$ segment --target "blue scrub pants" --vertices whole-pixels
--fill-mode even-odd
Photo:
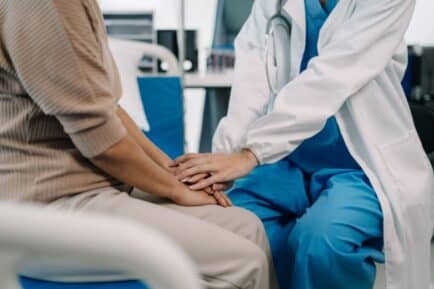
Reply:
[[[362,170],[343,169],[321,170],[310,176],[306,176],[303,172],[289,161],[282,161],[275,164],[260,166],[248,176],[237,181],[232,189],[228,193],[234,204],[254,212],[263,222],[269,238],[275,265],[281,289],[368,289],[373,287],[376,275],[375,262],[384,263],[383,247],[382,212],[377,197]]]

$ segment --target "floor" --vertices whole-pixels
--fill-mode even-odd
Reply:
[[[385,277],[384,270],[384,266],[378,266],[378,270],[377,279],[375,287],[375,289],[386,289],[385,284],[384,275]],[[434,280],[434,244],[433,242],[432,249],[432,265],[431,267],[433,271],[432,274]],[[434,284],[433,287],[434,289]]]

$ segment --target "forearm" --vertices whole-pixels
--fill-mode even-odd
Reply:
[[[120,106],[118,109],[118,116],[122,121],[129,134],[145,154],[161,167],[168,171],[169,171],[169,166],[171,159],[162,151],[149,140],[142,132],[128,114],[128,113],[124,111]]]
[[[157,196],[173,199],[176,198],[175,194],[181,193],[188,188],[180,183],[174,176],[164,169],[146,154],[131,135],[129,135],[100,155],[92,159],[93,164],[105,172],[123,182],[139,189]]]

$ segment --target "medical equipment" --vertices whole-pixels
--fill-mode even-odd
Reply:
[[[185,57],[183,65],[185,72],[197,72],[198,68],[198,55],[197,34],[198,34],[196,30],[184,30],[185,48]],[[157,41],[158,45],[165,47],[171,51],[175,56],[179,58],[179,51],[180,53],[179,45],[177,39],[177,30],[157,30]],[[166,72],[168,67],[166,63],[159,60],[158,63],[158,72]]]
[[[152,44],[156,42],[156,35],[154,27],[154,13],[150,10],[143,9],[138,11],[128,11],[104,10],[104,21],[108,35],[114,38],[137,41],[138,42],[143,42]],[[138,65],[142,72],[155,72],[157,64],[156,59],[145,54]]]
[[[283,15],[282,8],[284,0],[277,0],[276,13],[268,20],[266,30],[266,50],[265,58],[267,79],[270,91],[274,98],[279,92],[290,80],[291,66],[290,56],[291,44],[291,32],[292,26],[289,20]]]
[[[233,71],[235,64],[235,50],[231,47],[224,47],[220,48],[211,48],[207,50],[207,73],[223,73],[227,71]]]

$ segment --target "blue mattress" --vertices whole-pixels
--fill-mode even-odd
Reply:
[[[33,279],[22,277],[20,277],[20,283],[24,289],[148,289],[150,288],[137,281],[110,282],[104,283],[69,283],[47,282]]]
[[[144,77],[138,79],[139,87],[145,113],[149,123],[150,129],[146,134],[150,140],[154,142],[157,146],[172,158],[176,158],[184,153],[184,115],[181,83],[179,77]]]

